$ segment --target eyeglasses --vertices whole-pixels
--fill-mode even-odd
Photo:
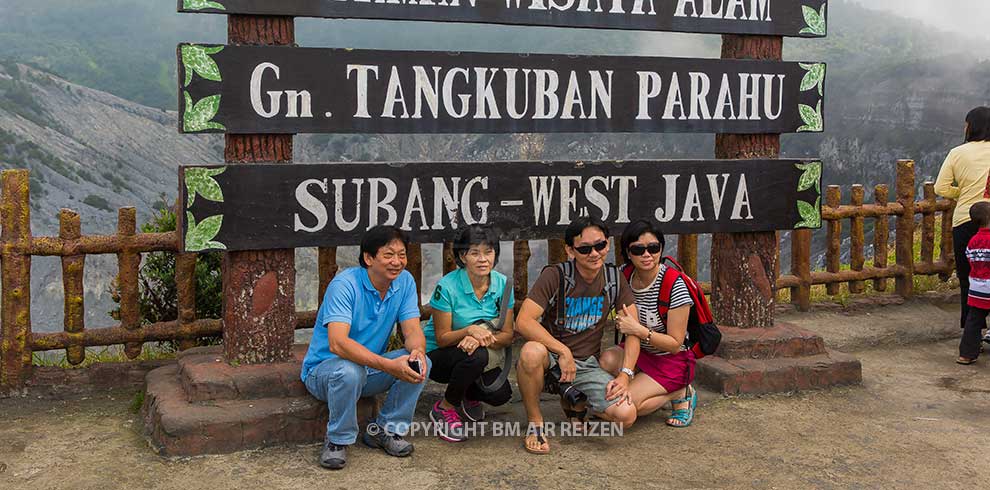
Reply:
[[[658,242],[654,242],[646,245],[630,245],[628,248],[628,254],[635,256],[640,256],[647,252],[648,252],[652,255],[655,255],[661,252],[662,246]]]
[[[586,255],[591,253],[592,249],[600,252],[604,250],[608,245],[608,240],[604,240],[591,245],[586,245],[573,247],[575,251],[582,255]]]

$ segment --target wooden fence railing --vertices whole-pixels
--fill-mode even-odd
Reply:
[[[64,208],[60,213],[60,231],[57,237],[32,237],[30,230],[29,174],[27,170],[6,170],[2,175],[0,251],[2,290],[0,321],[0,395],[22,386],[31,373],[32,352],[65,349],[68,363],[75,366],[85,361],[86,347],[124,344],[127,358],[137,359],[145,342],[177,341],[181,348],[194,344],[197,338],[222,335],[221,320],[195,317],[195,271],[197,254],[178,252],[178,233],[138,233],[134,208],[120,208],[116,235],[81,235],[79,214]],[[828,186],[822,213],[828,239],[825,271],[811,271],[812,230],[793,231],[791,271],[777,278],[777,288],[790,288],[792,302],[802,309],[809,308],[811,286],[825,284],[829,294],[836,294],[841,283],[847,283],[851,293],[863,292],[865,281],[872,280],[876,290],[884,292],[888,278],[895,278],[895,292],[906,297],[913,293],[913,275],[938,275],[946,280],[952,271],[951,214],[954,202],[936,199],[930,182],[925,184],[923,200],[915,202],[914,162],[906,160],[897,163],[896,202],[888,202],[887,185],[876,185],[873,204],[864,204],[864,187],[853,185],[850,205],[841,205],[839,186]],[[177,320],[145,324],[140,320],[138,279],[141,254],[159,251],[176,253]],[[86,327],[84,323],[83,284],[85,256],[95,254],[117,254],[119,269],[120,322],[116,326]],[[61,256],[64,297],[64,323],[61,333],[33,333],[30,318],[31,257],[35,256]],[[513,244],[514,292],[519,305],[528,292],[528,267],[531,254],[529,241],[518,241]],[[680,235],[676,255],[689,274],[696,275],[698,262],[698,235]],[[338,270],[336,248],[319,248],[317,298]],[[842,221],[851,222],[851,270],[841,271],[840,252]],[[866,267],[864,254],[864,219],[875,220],[874,265]],[[422,248],[414,243],[409,250],[409,267],[418,285],[422,287]],[[887,264],[888,217],[896,217],[895,264]],[[912,249],[916,214],[922,214],[921,261],[915,263]],[[550,264],[567,259],[562,240],[549,240],[548,257]],[[943,213],[939,261],[934,261],[936,213]],[[297,328],[312,328],[316,311],[298,312]],[[455,269],[451,243],[444,244],[443,272]]]

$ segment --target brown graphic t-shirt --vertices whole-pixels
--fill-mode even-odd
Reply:
[[[555,298],[560,285],[560,268],[547,266],[538,278],[527,297],[544,309],[542,324],[556,338],[570,349],[575,359],[581,360],[600,354],[605,325],[608,319],[608,313],[612,308],[612,304],[607,304],[604,291],[605,274],[602,270],[590,285],[575,270],[574,277],[575,283],[565,298],[565,309],[566,321],[562,327],[556,326],[557,308],[556,304],[550,304],[551,299]],[[635,304],[635,298],[625,278],[620,272],[617,276],[619,282],[618,297],[615,301],[617,308]]]

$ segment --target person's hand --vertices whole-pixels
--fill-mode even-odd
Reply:
[[[631,398],[629,390],[630,379],[626,374],[620,373],[619,375],[608,383],[606,387],[606,399],[610,401],[618,398],[620,403],[626,402],[631,403]]]
[[[408,383],[417,384],[423,381],[421,374],[412,369],[408,363],[412,355],[405,355],[389,360],[385,365],[383,371],[391,375],[397,379]],[[421,360],[421,368],[425,370],[425,361]]]
[[[426,380],[428,367],[427,360],[425,352],[419,349],[414,349],[410,354],[409,358],[418,360],[420,365],[419,382],[421,383]]]
[[[457,347],[469,355],[473,354],[476,349],[481,346],[480,342],[472,336],[469,335],[464,337],[458,344]]]
[[[648,332],[647,328],[640,324],[630,310],[629,305],[624,305],[622,314],[617,315],[616,322],[616,328],[624,335],[630,335],[639,338],[645,338]]]
[[[571,352],[569,350],[563,354],[559,355],[557,362],[560,367],[561,374],[559,382],[564,383],[570,383],[574,381],[576,374],[576,363]]]
[[[487,328],[481,325],[472,325],[468,327],[468,335],[478,341],[480,346],[486,347],[492,344],[496,341],[494,334]]]

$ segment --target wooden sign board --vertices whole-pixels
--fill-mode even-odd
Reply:
[[[180,127],[181,132],[278,133],[537,133],[577,132],[634,133],[684,132],[727,133],[784,133],[823,130],[824,63],[641,57],[543,55],[360,50],[278,47],[182,45],[178,46]]]
[[[815,160],[727,160],[669,161],[574,162],[374,163],[283,164],[180,167],[180,202],[186,203],[180,221],[185,251],[217,250],[257,250],[304,247],[357,245],[366,229],[379,224],[395,225],[409,232],[416,243],[436,243],[455,238],[458,228],[475,223],[494,225],[505,240],[559,238],[570,221],[585,213],[602,218],[617,233],[632,220],[643,218],[657,220],[668,233],[746,232],[820,227],[821,163]]]
[[[820,37],[826,36],[826,0],[392,0],[186,0],[178,0],[178,11],[230,14],[278,15],[282,16],[479,23],[580,28],[595,28],[703,33]]]

